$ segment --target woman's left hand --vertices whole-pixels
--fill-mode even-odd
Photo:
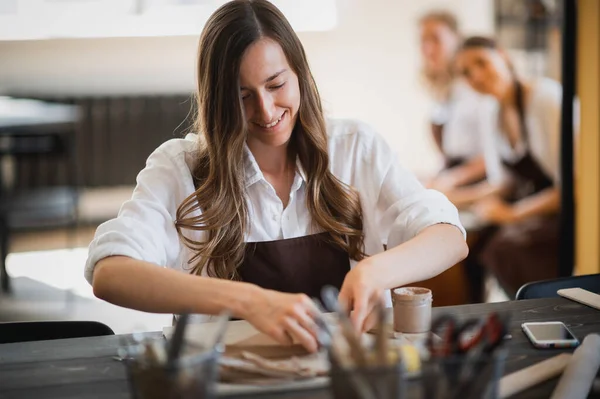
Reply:
[[[482,200],[473,207],[474,211],[478,217],[486,221],[501,224],[506,224],[515,222],[517,219],[514,208],[498,197],[493,197]]]
[[[339,300],[345,308],[352,311],[351,318],[354,325],[357,330],[363,332],[368,330],[374,326],[376,320],[375,313],[376,307],[383,299],[384,290],[379,288],[376,283],[374,274],[370,269],[367,258],[359,263],[349,271],[345,278],[340,291]]]

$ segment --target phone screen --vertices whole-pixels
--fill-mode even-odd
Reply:
[[[570,340],[576,339],[565,326],[561,323],[549,323],[545,324],[527,323],[527,327],[533,336],[535,340],[540,341]]]

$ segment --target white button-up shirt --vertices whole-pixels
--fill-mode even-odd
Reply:
[[[539,78],[531,82],[531,91],[525,106],[525,122],[527,130],[527,144],[521,137],[514,147],[508,141],[507,134],[503,132],[499,124],[500,106],[497,101],[486,102],[487,110],[484,115],[489,119],[484,124],[483,134],[484,152],[488,182],[497,185],[501,184],[511,175],[503,164],[503,160],[514,163],[523,158],[528,150],[545,174],[552,180],[555,185],[560,185],[560,128],[562,93],[562,87],[560,83],[547,78]],[[579,128],[579,102],[576,98],[573,103],[574,111],[573,125],[574,129],[574,141],[578,134]]]
[[[481,117],[487,109],[481,105],[486,101],[487,97],[474,91],[463,79],[457,79],[452,86],[450,96],[447,102],[435,104],[430,115],[431,123],[439,125],[443,125],[442,144],[443,153],[450,158],[471,159],[483,153]]]
[[[425,189],[410,172],[402,167],[386,142],[366,124],[351,120],[328,121],[327,129],[331,171],[341,181],[355,188],[360,196],[365,237],[365,251],[369,256],[383,251],[383,244],[393,247],[411,239],[428,226],[440,223],[453,224],[463,231],[456,208],[440,192]],[[121,255],[184,271],[191,269],[188,260],[194,255],[179,239],[175,226],[177,208],[195,189],[190,171],[193,167],[193,153],[197,145],[195,135],[190,135],[185,139],[175,139],[165,142],[148,158],[146,166],[137,177],[137,185],[130,200],[124,203],[117,217],[100,225],[90,246],[84,275],[91,284],[95,263],[108,256]],[[250,221],[245,237],[246,242],[268,241],[298,237],[319,232],[311,230],[311,219],[306,203],[306,178],[301,168],[296,173],[291,189],[289,202],[285,210],[272,185],[265,179],[252,154],[246,146],[245,157],[245,181]],[[184,232],[197,241],[204,239],[206,232]],[[351,267],[357,262],[351,261]]]

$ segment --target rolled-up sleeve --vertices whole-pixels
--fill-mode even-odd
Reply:
[[[123,204],[117,217],[104,223],[98,227],[94,238],[89,247],[88,256],[85,268],[85,278],[91,284],[93,280],[94,267],[99,260],[110,256],[121,255],[163,266],[171,265],[178,259],[180,248],[180,241],[175,227],[176,211],[181,201],[193,185],[190,172],[183,157],[173,153],[181,145],[173,142],[182,140],[173,140],[160,146],[148,159],[145,168],[137,175],[137,183],[131,199]]]
[[[376,207],[382,238],[387,238],[387,246],[391,248],[401,244],[415,237],[425,228],[437,224],[450,224],[458,227],[466,238],[466,233],[460,221],[457,209],[443,194],[437,191],[424,188],[412,173],[403,167],[396,156],[382,138],[376,138],[372,153],[375,169],[381,172],[381,184],[377,200]]]

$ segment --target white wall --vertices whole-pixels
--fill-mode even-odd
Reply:
[[[402,163],[420,175],[429,173],[437,167],[439,161],[436,157],[427,122],[428,99],[419,83],[418,31],[416,25],[418,18],[433,7],[444,8],[456,13],[466,33],[489,34],[493,32],[493,0],[370,0],[339,0],[338,5],[340,25],[335,31],[325,34],[305,34],[301,36],[304,43],[327,110],[333,116],[360,118],[374,125],[398,152]]]
[[[426,119],[428,101],[418,81],[418,55],[416,22],[418,17],[432,7],[441,7],[452,10],[457,14],[467,33],[491,33],[493,26],[493,0],[338,0],[339,23],[335,31],[300,34],[329,115],[333,116],[360,118],[374,125],[398,152],[404,165],[420,174],[430,172],[436,167],[437,162],[428,133]],[[185,93],[194,89],[194,69],[197,41],[197,37],[166,37],[162,38],[126,38],[0,42],[0,93],[101,94],[130,93]]]

